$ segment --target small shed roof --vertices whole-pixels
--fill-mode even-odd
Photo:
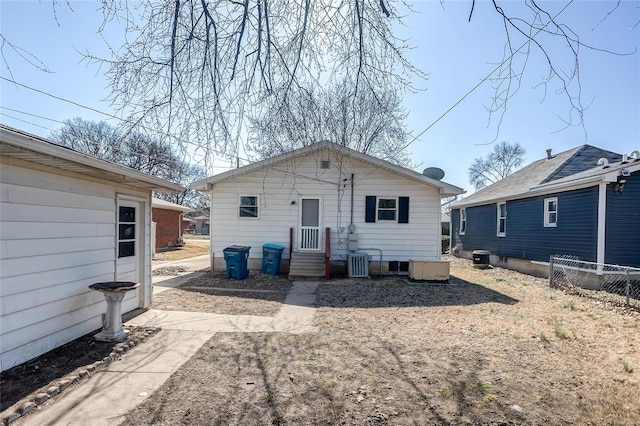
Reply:
[[[152,208],[158,208],[162,209],[189,212],[194,210],[189,207],[185,206],[174,203],[154,197],[152,200]]]
[[[127,185],[141,189],[162,192],[180,192],[187,189],[179,185],[93,156],[79,152],[51,141],[5,125],[0,123],[0,154],[3,156],[16,158],[66,171],[71,172],[106,181]]]
[[[328,141],[323,141],[289,152],[272,157],[194,182],[190,186],[190,188],[202,191],[210,190],[214,184],[265,168],[276,168],[278,164],[297,157],[312,154],[326,148],[348,157],[354,158],[368,164],[405,177],[433,187],[438,188],[442,197],[457,195],[464,193],[463,189],[439,180],[433,179],[422,174],[414,171],[378,158],[356,151],[344,146]]]

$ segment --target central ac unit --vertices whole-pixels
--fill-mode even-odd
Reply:
[[[355,252],[347,255],[348,273],[348,277],[369,277],[368,268],[368,254],[366,253]]]

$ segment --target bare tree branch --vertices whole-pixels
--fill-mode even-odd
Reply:
[[[349,91],[350,87],[347,81],[324,88],[316,87],[302,88],[286,97],[274,99],[272,107],[259,114],[251,114],[250,119],[250,134],[248,147],[262,158],[275,155],[315,143],[326,140],[406,166],[410,166],[409,152],[405,148],[408,132],[403,122],[406,114],[401,105],[401,98],[393,92],[374,93],[363,88],[356,94]]]
[[[486,158],[476,158],[468,168],[469,182],[478,190],[492,183],[494,183],[506,177],[522,165],[527,150],[518,143],[509,143],[504,141],[495,145],[493,149]]]

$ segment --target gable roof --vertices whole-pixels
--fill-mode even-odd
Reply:
[[[609,163],[602,165],[597,165],[587,170],[553,181],[542,184],[533,189],[540,191],[559,188],[575,186],[584,184],[604,182],[615,182],[621,177],[626,176],[622,172],[634,173],[640,170],[640,155],[636,158],[627,158],[626,160]]]
[[[570,186],[576,176],[599,176],[602,166],[597,166],[598,160],[604,158],[611,162],[620,162],[622,158],[621,154],[616,153],[589,145],[584,145],[562,152],[556,155],[538,160],[502,179],[484,188],[454,204],[454,208],[486,204],[503,200],[527,197],[546,188],[557,187],[556,182],[566,186]]]
[[[217,183],[253,172],[265,168],[276,168],[279,163],[283,163],[298,157],[308,155],[326,149],[333,151],[343,156],[350,157],[384,170],[436,188],[438,189],[442,197],[457,195],[464,193],[463,189],[439,180],[433,179],[414,171],[378,158],[365,154],[335,143],[327,141],[323,141],[289,152],[272,157],[194,182],[190,186],[190,188],[202,191],[210,190]],[[279,171],[286,172],[284,169]]]
[[[115,163],[109,162],[55,143],[51,141],[5,125],[0,123],[0,154],[4,157],[11,157],[55,168],[64,171],[76,173],[105,181],[127,185],[141,189],[162,192],[180,192],[186,189],[179,185],[170,182]]]

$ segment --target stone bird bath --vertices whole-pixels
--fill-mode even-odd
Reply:
[[[94,338],[99,341],[110,342],[120,342],[125,340],[130,332],[122,328],[122,317],[121,313],[122,307],[122,301],[127,291],[133,290],[139,287],[139,283],[123,281],[110,281],[108,282],[101,282],[90,285],[89,288],[103,293],[107,302],[107,309],[102,331],[95,335]]]

